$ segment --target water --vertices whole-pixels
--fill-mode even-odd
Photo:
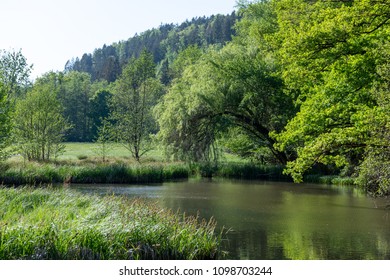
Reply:
[[[191,180],[184,182],[171,182],[160,185],[138,186],[119,186],[115,185],[91,186],[72,186],[78,190],[84,192],[125,195],[131,197],[139,197],[157,201],[161,206],[199,216],[206,219],[213,217],[221,228],[223,226],[228,229],[223,245],[224,249],[229,252],[228,259],[302,259],[306,260],[311,259],[319,260],[326,259],[390,259],[390,198],[372,199],[355,189],[344,187],[333,187],[317,185],[298,185],[287,183],[217,180]]]

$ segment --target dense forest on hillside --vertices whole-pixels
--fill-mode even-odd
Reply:
[[[252,161],[267,165],[280,164],[296,182],[301,182],[313,171],[353,179],[356,184],[377,195],[387,194],[390,189],[390,1],[386,0],[270,0],[266,1],[241,1],[237,14],[194,19],[180,25],[164,25],[121,42],[95,50],[93,54],[85,54],[79,59],[68,61],[64,72],[47,73],[30,85],[28,78],[31,69],[20,52],[1,52],[0,68],[2,156],[6,157],[15,148],[28,160],[48,160],[62,151],[61,141],[97,141],[102,144],[115,141],[123,144],[138,162],[151,147],[162,146],[168,160],[179,160],[205,163],[216,166],[222,153],[232,153]]]
[[[91,75],[92,81],[99,80],[105,80],[109,82],[113,82],[120,76],[123,66],[128,62],[130,58],[139,56],[144,48],[153,54],[154,61],[159,67],[159,74],[166,84],[169,77],[165,72],[176,57],[178,53],[189,46],[194,45],[204,48],[208,46],[217,44],[222,45],[231,40],[235,33],[234,26],[238,18],[235,12],[229,15],[217,15],[209,17],[200,17],[189,20],[181,24],[164,24],[159,27],[147,31],[123,41],[97,49],[91,54],[85,54],[80,58],[69,60],[66,64],[65,71],[74,71],[85,72]]]

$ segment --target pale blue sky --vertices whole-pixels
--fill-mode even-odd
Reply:
[[[51,70],[63,70],[66,61],[73,57],[81,57],[83,53],[89,53],[101,46],[126,39],[153,27],[157,27],[162,23],[180,23],[191,18],[201,16],[208,16],[214,14],[229,14],[235,9],[236,0],[166,0],[162,1],[150,0],[143,0],[139,1],[133,0],[0,0],[0,50],[22,49],[22,53],[27,57],[29,64],[34,64],[33,78]]]

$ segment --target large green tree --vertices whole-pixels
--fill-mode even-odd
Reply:
[[[138,59],[132,59],[125,68],[121,76],[116,82],[111,104],[111,120],[113,124],[113,130],[119,142],[130,151],[132,156],[139,162],[143,154],[151,148],[148,144],[150,134],[155,133],[156,128],[152,114],[152,107],[156,104],[159,97],[162,93],[163,87],[160,82],[156,77],[155,65],[151,53],[144,50]]]
[[[272,155],[270,161],[285,164],[291,155],[289,150],[280,151],[275,148],[275,139],[269,136],[271,132],[280,132],[294,113],[294,109],[291,98],[284,93],[284,83],[280,75],[280,68],[269,43],[265,41],[264,36],[276,33],[277,29],[276,15],[266,1],[253,5],[243,1],[239,3],[242,20],[236,24],[237,35],[232,42],[222,48],[212,47],[199,59],[193,49],[189,49],[181,53],[173,64],[176,73],[181,73],[172,85],[162,104],[158,118],[160,125],[160,136],[164,143],[175,154],[187,155],[196,160],[208,159],[215,151],[214,145],[218,143],[223,144],[231,151],[253,158],[265,159]]]
[[[184,156],[188,156],[195,160],[208,160],[215,151],[214,146],[225,132],[232,127],[238,127],[240,132],[246,135],[248,139],[258,146],[267,147],[277,160],[281,163],[287,163],[287,153],[277,151],[274,147],[275,141],[269,135],[271,131],[280,131],[292,114],[292,106],[291,99],[284,94],[282,90],[283,84],[280,78],[274,74],[275,70],[272,61],[265,60],[261,49],[237,42],[233,42],[220,50],[211,48],[195,64],[185,67],[182,77],[176,79],[158,110],[158,118],[160,126],[160,137],[172,153]]]
[[[383,91],[386,74],[380,74],[388,62],[390,27],[390,4],[388,0],[332,1],[276,0],[270,4],[277,17],[278,27],[277,40],[267,40],[274,49],[282,66],[282,74],[290,93],[294,98],[299,109],[297,115],[289,122],[284,131],[276,136],[279,143],[277,147],[281,150],[296,149],[298,157],[287,165],[287,173],[291,174],[295,181],[302,181],[304,173],[316,164],[334,165],[344,167],[347,176],[359,170],[358,166],[364,161],[367,149],[386,149],[387,143],[377,143],[373,128],[378,127],[386,130],[383,100],[374,92]]]

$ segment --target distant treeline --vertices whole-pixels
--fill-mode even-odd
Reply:
[[[96,49],[93,53],[83,54],[81,58],[72,59],[67,62],[65,68],[65,72],[74,71],[85,72],[91,75],[92,81],[105,80],[109,82],[113,82],[118,78],[122,71],[124,65],[133,57],[138,58],[144,48],[153,54],[154,62],[158,65],[159,75],[165,85],[170,82],[169,75],[165,72],[176,57],[178,53],[191,45],[205,48],[210,45],[218,44],[222,45],[231,40],[235,33],[234,25],[239,17],[234,11],[231,15],[215,15],[208,17],[198,17],[180,24],[164,24],[159,27],[146,31],[127,40],[116,43]]]

